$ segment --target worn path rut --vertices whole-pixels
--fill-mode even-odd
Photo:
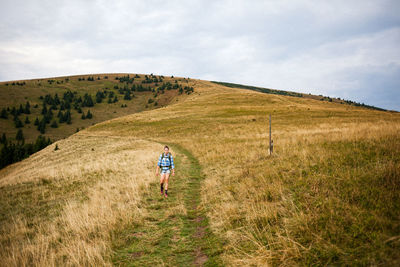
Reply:
[[[141,205],[147,212],[143,223],[139,225],[132,225],[128,228],[120,231],[116,238],[119,242],[115,242],[113,262],[115,265],[130,266],[221,266],[222,263],[219,256],[222,251],[222,244],[210,230],[205,212],[200,205],[200,190],[202,178],[201,167],[197,159],[188,151],[179,145],[170,144],[175,153],[175,163],[177,174],[169,180],[169,197],[165,198],[160,194],[159,179],[155,177],[150,189],[143,196]]]

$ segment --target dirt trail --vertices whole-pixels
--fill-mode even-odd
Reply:
[[[170,178],[168,192],[170,196],[166,199],[160,194],[159,179],[155,177],[150,190],[143,196],[141,205],[147,210],[143,223],[139,225],[132,225],[129,229],[125,229],[118,234],[118,242],[114,248],[115,254],[113,260],[114,264],[118,265],[141,266],[222,266],[219,256],[222,251],[222,244],[210,231],[205,211],[200,207],[200,188],[203,177],[201,173],[201,167],[197,160],[190,152],[176,144],[170,144],[175,152],[175,164],[177,172],[176,176]]]

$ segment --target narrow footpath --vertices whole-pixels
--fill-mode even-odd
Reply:
[[[198,161],[191,153],[179,145],[171,144],[175,154],[174,159],[177,172],[175,176],[171,176],[169,180],[168,198],[164,198],[160,193],[159,178],[154,177],[154,181],[151,185],[151,190],[142,197],[143,200],[141,204],[147,212],[144,222],[139,225],[134,225],[128,229],[124,229],[117,237],[121,237],[114,249],[113,264],[122,266],[223,266],[219,256],[222,251],[222,243],[210,231],[205,211],[200,208],[200,189],[202,178],[201,167]]]

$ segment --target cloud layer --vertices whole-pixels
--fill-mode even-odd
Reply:
[[[0,4],[0,81],[87,73],[126,72],[163,74],[231,82],[340,97],[389,109],[400,110],[400,2],[396,1],[245,1],[82,1],[14,1],[3,0]]]

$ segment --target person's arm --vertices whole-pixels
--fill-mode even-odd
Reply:
[[[156,172],[156,176],[160,175],[159,174],[160,167],[161,163],[161,158],[162,158],[160,155],[157,165]]]
[[[160,175],[159,174],[159,169],[160,169],[159,165],[157,165],[156,172],[156,176]]]
[[[175,174],[175,170],[174,163],[172,155],[171,156],[171,162],[172,176],[176,175]]]

